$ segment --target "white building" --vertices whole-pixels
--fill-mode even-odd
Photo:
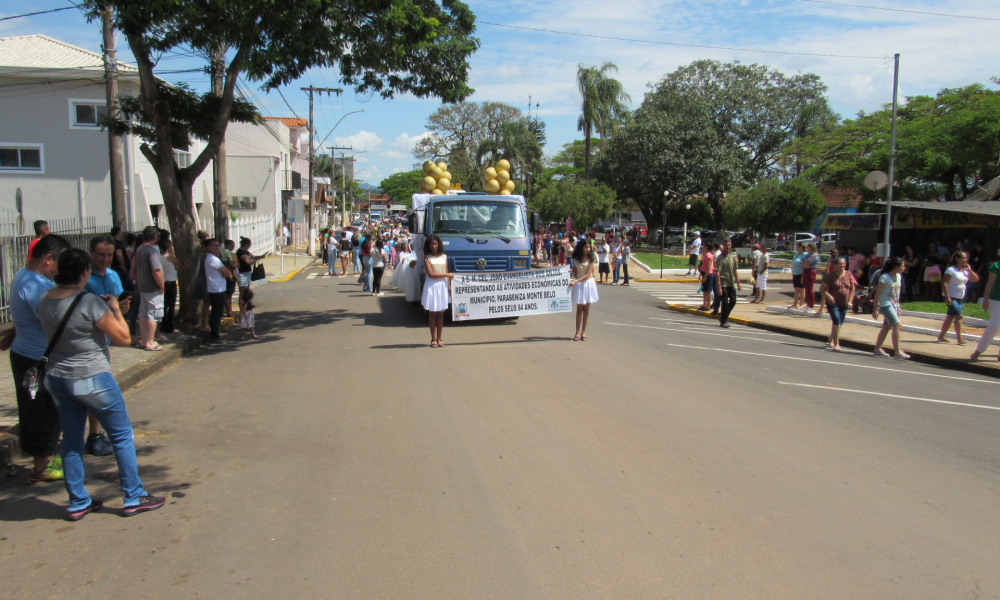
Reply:
[[[99,226],[111,226],[111,202],[108,135],[97,122],[106,112],[103,59],[101,55],[42,35],[0,38],[0,209],[6,212],[20,210],[23,221],[84,216],[96,218]],[[159,214],[163,203],[154,169],[139,151],[140,139],[128,134],[123,138],[128,220],[138,226],[149,224]],[[196,181],[193,197],[204,215],[211,212],[211,168]],[[137,69],[119,62],[119,94],[136,96],[140,90]],[[196,140],[189,152],[176,151],[176,159],[183,167],[204,145]],[[20,189],[22,205],[17,208],[15,198]]]

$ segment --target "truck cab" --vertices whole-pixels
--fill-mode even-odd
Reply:
[[[414,236],[414,249],[423,280],[423,245],[428,236],[435,234],[442,239],[450,273],[467,274],[513,271],[525,271],[531,269],[531,234],[538,230],[540,223],[537,213],[528,213],[523,195],[490,195],[483,193],[455,191],[444,194],[414,194],[409,226]],[[420,298],[406,298],[413,302]]]

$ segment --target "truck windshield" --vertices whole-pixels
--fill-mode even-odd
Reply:
[[[433,208],[432,217],[432,232],[437,234],[478,235],[494,234],[499,237],[512,238],[525,236],[524,220],[520,206],[516,203],[496,202],[463,202],[436,203]]]

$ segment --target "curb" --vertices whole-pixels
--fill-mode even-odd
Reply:
[[[911,362],[916,362],[958,371],[966,372],[993,378],[1000,378],[1000,370],[990,368],[977,363],[945,358],[918,352],[910,352]],[[784,326],[765,323],[737,317],[730,317],[729,321],[749,327],[816,341],[824,342],[828,339],[826,335],[803,331]],[[841,346],[870,353],[874,351],[874,343],[858,342],[841,338]],[[680,305],[668,305],[668,309],[673,311],[713,318],[708,315]]]
[[[639,282],[645,282],[668,283],[699,283],[699,279],[663,279],[635,278],[632,280]]]
[[[314,257],[311,261],[302,267],[283,276],[279,279],[268,280],[268,283],[281,283],[286,282],[290,280],[296,275],[301,272],[311,267],[318,259]]]

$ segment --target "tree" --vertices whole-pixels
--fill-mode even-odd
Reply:
[[[578,67],[577,80],[578,88],[582,97],[581,115],[578,121],[578,129],[584,133],[585,149],[584,178],[590,179],[590,150],[591,136],[594,131],[601,136],[601,145],[602,151],[605,138],[616,130],[616,124],[625,117],[628,111],[626,104],[632,100],[624,90],[620,82],[608,76],[609,73],[617,72],[617,66],[609,60],[598,67],[581,64]]]
[[[536,195],[533,204],[545,221],[565,221],[567,217],[572,219],[573,227],[579,230],[587,227],[608,216],[615,206],[616,198],[614,191],[604,184],[588,181],[578,181],[571,179],[562,179],[550,185]]]
[[[483,140],[477,150],[477,164],[494,164],[502,158],[506,159],[511,162],[511,178],[520,182],[523,188],[520,192],[527,192],[533,173],[540,171],[542,167],[541,161],[543,153],[541,145],[524,120],[519,120],[501,124],[497,131],[496,137],[490,137]]]
[[[1000,175],[1000,92],[978,84],[961,88],[941,90],[935,97],[921,96],[907,98],[898,111],[896,181],[901,197],[918,200],[939,199],[958,200],[974,190],[976,180],[984,181]],[[811,179],[826,186],[854,188],[867,200],[882,199],[884,192],[871,192],[861,184],[865,176],[873,170],[887,170],[888,164],[891,107],[887,105],[875,112],[837,123],[829,123],[794,141],[784,149],[785,162],[800,161],[807,167],[804,171]]]
[[[827,207],[824,197],[815,186],[803,176],[785,181],[774,179],[765,180],[753,188],[737,190],[729,194],[723,208],[725,212],[725,222],[733,227],[755,229],[763,235],[779,232],[806,231],[811,230],[814,223]]]
[[[447,161],[453,182],[461,182],[467,191],[482,190],[482,174],[483,166],[479,161],[479,148],[485,140],[499,140],[500,129],[503,124],[523,120],[522,112],[517,108],[501,102],[486,101],[481,103],[465,102],[440,107],[428,117],[426,128],[432,134],[419,142],[413,150],[415,157],[421,160]]]
[[[383,179],[379,186],[382,193],[387,194],[392,204],[403,204],[410,206],[412,202],[412,195],[420,191],[419,184],[426,174],[420,169],[410,171],[395,173]]]
[[[664,191],[668,189],[685,194],[704,194],[715,215],[717,228],[724,226],[722,206],[724,193],[730,189],[747,186],[781,173],[781,151],[789,141],[820,126],[829,110],[825,94],[826,88],[815,74],[801,74],[790,77],[764,66],[701,60],[668,74],[648,93],[630,121],[625,123],[602,154],[599,178],[622,195],[632,197],[643,211],[652,228],[661,221]]]
[[[437,96],[446,102],[460,101],[473,92],[467,85],[468,57],[478,48],[478,40],[472,37],[475,17],[463,2],[450,0],[442,6],[428,0],[285,0],[276,3],[269,0],[202,0],[196,4],[174,0],[85,0],[82,6],[90,19],[98,19],[105,4],[114,9],[114,26],[125,35],[137,62],[141,91],[131,116],[138,121],[119,121],[115,126],[119,133],[132,130],[145,140],[140,149],[155,169],[170,222],[176,253],[181,263],[181,315],[192,318],[197,306],[189,301],[200,254],[197,244],[192,185],[216,154],[231,118],[255,119],[257,115],[233,99],[238,76],[243,76],[271,90],[295,80],[312,66],[337,66],[342,84],[353,86],[357,92],[376,92],[386,99],[403,92],[419,97]],[[180,47],[205,54],[218,47],[230,48],[221,94],[199,96],[182,87],[179,92],[157,79],[154,70],[160,55]],[[180,168],[173,159],[173,148],[185,148],[190,135],[201,137],[207,145],[188,167]]]

